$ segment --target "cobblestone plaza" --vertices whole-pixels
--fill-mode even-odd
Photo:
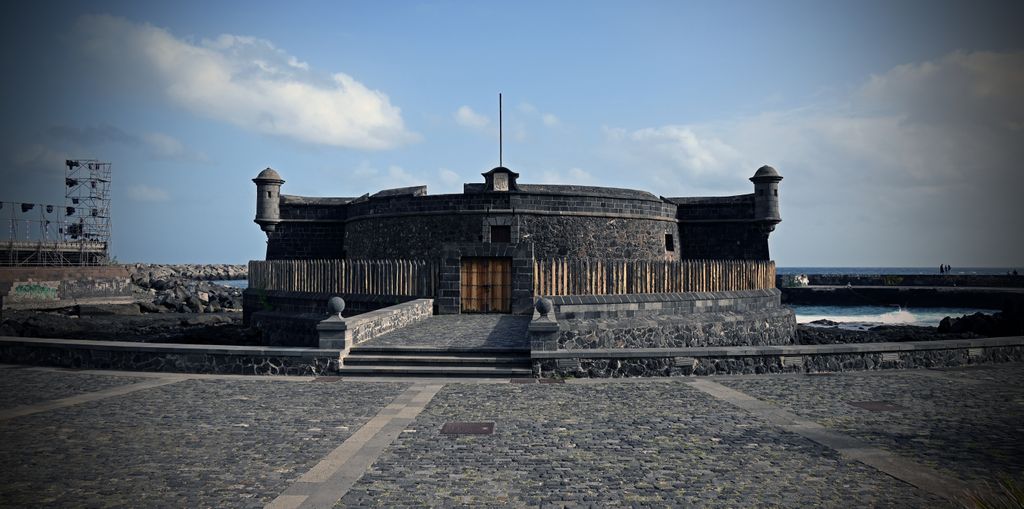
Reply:
[[[0,446],[5,466],[0,472],[0,505],[7,507],[266,507],[351,507],[498,506],[583,507],[642,506],[955,507],[955,497],[1001,475],[1020,476],[1024,468],[1024,364],[1003,364],[960,368],[807,375],[592,380],[540,383],[535,380],[358,379],[220,376],[58,370],[7,365],[0,368]],[[443,427],[452,422],[494,422],[491,434],[447,434]]]

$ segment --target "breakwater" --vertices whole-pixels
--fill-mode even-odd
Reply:
[[[1024,276],[981,274],[933,274],[917,275],[895,274],[805,274],[807,286],[857,286],[908,287],[961,287],[984,288],[1024,288]],[[796,286],[800,285],[797,280],[798,275],[790,274],[785,274],[776,276],[776,285],[780,288]]]

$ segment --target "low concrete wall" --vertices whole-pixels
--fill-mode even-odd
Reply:
[[[890,369],[947,367],[998,362],[1024,361],[1024,336],[919,342],[703,348],[599,349],[587,350],[532,351],[534,374],[538,376],[609,377],[716,375],[781,373],[811,373]]]
[[[133,302],[132,289],[129,270],[122,266],[84,266],[82,267],[8,267],[0,268],[0,308],[13,309],[42,309],[63,307],[79,304],[108,304]]]
[[[339,363],[340,351],[330,350],[295,348],[170,344],[0,337],[0,362],[5,363],[53,366],[71,368],[226,374],[273,375],[319,375],[336,373]]]
[[[356,345],[390,332],[407,326],[432,316],[434,299],[417,299],[412,301],[369,312],[354,316],[345,320],[351,334],[352,344]]]

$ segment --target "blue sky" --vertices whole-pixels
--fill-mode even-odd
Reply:
[[[505,162],[527,182],[571,183],[644,189],[664,196],[723,195],[751,192],[747,179],[761,164],[773,164],[785,178],[781,192],[783,221],[771,238],[772,257],[782,266],[934,266],[1024,266],[1024,219],[1019,162],[1024,159],[1024,3],[906,2],[364,2],[265,2],[70,2],[11,6],[2,23],[3,98],[0,201],[63,204],[63,159],[96,158],[113,162],[113,252],[121,262],[240,262],[264,257],[265,236],[254,223],[254,175],[269,165],[283,174],[286,195],[355,196],[389,187],[426,184],[432,194],[457,191],[497,164],[497,92],[505,97]]]

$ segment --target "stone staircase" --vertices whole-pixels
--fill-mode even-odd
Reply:
[[[340,376],[407,376],[495,378],[528,377],[532,375],[529,349],[470,347],[472,348],[408,346],[378,346],[362,345],[351,348],[339,371]]]

